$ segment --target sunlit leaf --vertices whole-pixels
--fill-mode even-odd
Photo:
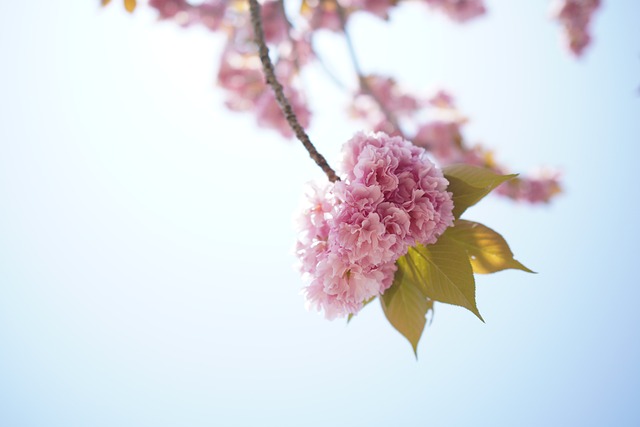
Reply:
[[[309,4],[307,0],[302,0],[300,7],[300,14],[303,15],[309,15],[312,13],[313,9]]]
[[[453,197],[454,207],[453,212],[455,217],[459,218],[462,213],[469,207],[474,205],[502,183],[511,179],[515,178],[518,174],[504,175],[497,174],[489,169],[465,164],[456,164],[445,167],[443,170],[445,177],[449,182],[448,191],[453,192]]]
[[[402,272],[397,272],[395,276],[393,285],[382,295],[380,299],[383,310],[390,323],[411,343],[414,353],[417,358],[417,346],[425,326],[427,313],[433,308],[433,301],[427,299],[417,285]]]
[[[131,13],[132,12],[133,12],[136,7],[137,2],[135,1],[137,0],[124,0],[124,5],[126,10]]]
[[[112,0],[101,0],[101,5],[104,6],[108,5],[111,1]]]
[[[408,253],[397,261],[398,269],[396,279],[400,274],[401,279],[415,284],[426,297],[437,301],[460,306],[467,308],[479,318],[483,320],[477,308],[475,297],[475,282],[471,265],[466,250],[456,242],[448,238],[445,232],[435,244],[427,246],[418,245],[409,249]]]
[[[483,224],[465,220],[457,220],[452,228],[449,228],[445,233],[447,237],[453,240],[463,247],[468,252],[473,271],[476,273],[484,274],[491,273],[507,269],[519,269],[528,272],[534,273],[518,261],[513,258],[513,254],[504,238],[498,233]]]

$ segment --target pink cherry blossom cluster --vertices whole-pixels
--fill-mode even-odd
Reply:
[[[241,34],[237,32],[234,38],[230,38],[223,52],[218,73],[218,84],[225,90],[226,96],[225,104],[231,111],[239,111],[254,112],[259,126],[277,130],[285,137],[293,137],[293,133],[278,105],[272,90],[267,85],[264,78],[261,63],[249,40],[238,38]],[[277,78],[284,86],[285,92],[300,123],[304,127],[309,127],[311,114],[306,104],[303,93],[298,88],[297,69],[296,60],[283,55],[276,64],[275,69]]]
[[[576,56],[582,56],[586,47],[591,43],[590,24],[594,13],[600,6],[600,0],[557,0],[554,5],[554,16],[560,22],[563,27],[565,35],[565,39],[571,52]]]
[[[508,169],[496,163],[492,152],[479,144],[469,145],[466,141],[463,130],[468,120],[457,108],[453,96],[442,89],[431,96],[421,97],[402,89],[393,78],[372,75],[365,78],[366,86],[354,96],[351,111],[354,116],[366,122],[369,127],[395,135],[400,135],[426,150],[442,167],[456,163],[464,163],[488,168],[502,174],[508,173]],[[496,193],[514,200],[535,203],[549,202],[553,197],[561,193],[561,189],[558,172],[550,172],[542,176],[520,177],[504,183]]]
[[[379,132],[370,134],[358,133],[343,146],[342,180],[325,187],[313,187],[300,222],[301,233],[296,248],[303,274],[311,280],[304,292],[309,305],[323,311],[329,319],[356,313],[360,310],[364,302],[382,293],[391,286],[396,269],[395,262],[417,243],[425,245],[432,244],[453,222],[451,193],[446,191],[448,184],[442,173],[426,156],[425,150],[402,139]]]

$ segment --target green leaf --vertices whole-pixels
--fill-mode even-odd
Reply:
[[[443,170],[445,178],[449,181],[448,191],[453,192],[453,197],[454,207],[453,212],[455,217],[459,218],[462,213],[469,207],[474,205],[502,183],[514,178],[518,174],[504,175],[497,174],[489,169],[465,164],[456,164],[445,167]]]
[[[453,240],[447,237],[445,232],[435,244],[427,246],[418,245],[409,249],[408,253],[397,261],[398,269],[394,281],[399,280],[411,282],[420,290],[425,297],[437,301],[460,306],[468,309],[476,315],[480,320],[484,321],[477,308],[475,297],[475,282],[467,251]]]
[[[374,296],[369,299],[364,301],[363,304],[362,308],[363,308],[371,302],[377,297],[375,296]],[[351,313],[350,313],[347,318],[347,325],[355,315]]]
[[[411,344],[417,359],[417,346],[425,326],[427,313],[433,308],[433,301],[426,298],[415,284],[411,280],[407,280],[405,273],[397,272],[395,276],[393,285],[382,295],[380,299],[383,310],[387,318],[394,328],[400,332]]]
[[[513,254],[504,238],[498,233],[483,224],[465,220],[457,220],[452,228],[447,229],[445,233],[448,237],[466,250],[469,255],[470,261],[474,272],[482,274],[491,273],[507,269],[519,269],[528,272],[535,273],[513,258]]]

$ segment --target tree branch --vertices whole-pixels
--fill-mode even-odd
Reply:
[[[404,139],[407,139],[402,130],[394,113],[387,108],[379,97],[375,94],[361,69],[352,40],[347,30],[346,12],[343,6],[340,4],[338,0],[333,0],[335,4],[344,36],[352,63],[355,72],[356,72],[360,89],[364,93],[370,96],[376,103],[387,120]]]
[[[276,78],[274,68],[269,56],[269,51],[265,41],[260,11],[260,6],[257,0],[249,0],[251,18],[255,39],[259,49],[259,54],[267,84],[271,87],[275,95],[277,102],[281,109],[289,125],[294,132],[296,136],[307,150],[310,156],[315,162],[325,173],[331,182],[340,181],[334,170],[328,164],[325,158],[319,153],[311,142],[308,136],[299,122],[290,103],[284,94],[283,86]]]

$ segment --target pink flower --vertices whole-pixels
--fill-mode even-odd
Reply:
[[[353,9],[356,11],[365,11],[377,16],[385,20],[389,18],[389,10],[397,4],[397,1],[391,0],[352,0],[344,2],[346,7]]]
[[[528,202],[533,204],[540,203],[548,203],[552,197],[562,192],[559,180],[559,174],[556,173],[552,174],[546,174],[535,177],[519,178],[505,182],[495,190],[500,194],[515,200]]]
[[[285,15],[284,17],[281,3],[277,0],[267,0],[262,5],[261,12],[264,35],[267,42],[276,44],[288,39],[288,26]]]
[[[301,15],[305,18],[311,30],[326,29],[331,31],[338,32],[342,30],[342,23],[335,4],[331,1],[319,0],[304,0],[300,10]]]
[[[554,3],[554,16],[563,26],[566,40],[569,48],[575,56],[581,56],[591,40],[589,29],[590,23],[593,15],[600,5],[600,0],[559,0]]]
[[[259,126],[275,129],[282,135],[287,138],[292,138],[294,134],[277,102],[274,94],[270,87],[265,86],[261,95],[256,99],[253,107],[257,116],[257,122]],[[286,87],[284,91],[301,126],[304,128],[309,127],[311,114],[303,100],[302,95],[297,91],[291,87]]]
[[[187,1],[183,0],[149,0],[149,6],[156,9],[159,13],[160,19],[173,19],[178,13],[187,11],[192,7]]]
[[[309,305],[324,311],[328,319],[358,312],[364,301],[381,294],[391,286],[396,268],[395,261],[407,252],[408,248],[417,244],[432,244],[453,222],[451,193],[446,192],[448,183],[440,171],[426,158],[424,150],[399,137],[391,137],[383,133],[368,134],[358,133],[343,146],[342,180],[325,188],[315,188],[309,199],[311,205],[302,213],[301,232],[296,248],[302,271],[311,281],[304,291]]]
[[[368,86],[376,98],[383,104],[386,109],[393,112],[396,116],[409,115],[415,113],[419,108],[419,102],[414,96],[403,91],[393,78],[371,75],[365,78]]]
[[[225,16],[226,9],[228,4],[228,0],[209,0],[197,6],[194,6],[192,16],[192,21],[200,23],[212,31],[218,30],[222,24]]]
[[[420,127],[414,139],[414,143],[425,148],[432,154],[443,164],[449,164],[459,162],[462,156],[461,143],[461,136],[458,122],[436,120],[425,124]]]
[[[243,46],[238,46],[231,40],[224,51],[221,60],[218,75],[218,84],[226,90],[226,106],[233,111],[254,111],[259,126],[275,129],[288,138],[293,137],[293,132],[287,122],[277,102],[272,90],[265,82],[259,58],[252,50],[246,53],[239,49]],[[285,93],[302,127],[308,127],[310,122],[311,114],[301,93],[294,88],[295,69],[290,61],[282,60],[276,64],[276,73],[280,82],[285,85]]]
[[[459,23],[463,23],[482,15],[486,12],[483,1],[481,0],[425,0],[427,4],[433,8],[442,12],[447,15],[451,19]]]
[[[444,90],[438,90],[428,101],[429,104],[435,107],[443,109],[455,109],[455,101],[453,96],[448,92]]]

